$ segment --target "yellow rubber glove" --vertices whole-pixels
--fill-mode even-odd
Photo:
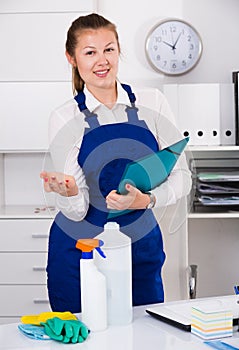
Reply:
[[[21,317],[21,322],[24,324],[40,325],[40,324],[45,322],[49,319],[56,317],[63,320],[78,320],[76,316],[70,312],[66,311],[68,312],[44,312],[37,315],[26,315]]]

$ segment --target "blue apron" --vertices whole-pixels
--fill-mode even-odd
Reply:
[[[151,209],[137,210],[109,219],[105,198],[110,191],[117,188],[126,165],[129,162],[158,151],[158,143],[144,121],[138,119],[138,110],[135,106],[135,96],[128,85],[122,84],[129,96],[130,106],[122,106],[127,116],[128,122],[100,125],[96,115],[88,110],[85,103],[85,96],[82,91],[75,97],[80,111],[84,113],[85,119],[89,126],[85,130],[78,158],[79,165],[83,170],[89,190],[90,205],[86,216],[82,221],[76,222],[65,217],[60,211],[57,215],[50,230],[47,272],[48,276],[47,284],[50,303],[53,311],[70,311],[74,313],[80,312],[81,308],[80,291],[80,264],[81,252],[75,248],[76,242],[79,238],[92,238],[102,232],[106,221],[116,221],[120,226],[120,230],[132,239],[132,273],[133,305],[140,305],[163,302],[164,296],[161,274],[161,269],[165,259],[161,231]]]

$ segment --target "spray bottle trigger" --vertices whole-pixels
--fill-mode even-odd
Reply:
[[[104,258],[106,258],[106,256],[100,247],[96,247],[95,250]]]

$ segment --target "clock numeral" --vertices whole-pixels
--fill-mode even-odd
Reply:
[[[190,50],[194,50],[194,45],[192,44],[190,44],[189,48]]]
[[[186,65],[186,61],[184,59],[182,62],[182,66],[185,67]]]
[[[161,36],[155,36],[155,42],[158,43],[162,42],[162,40]]]
[[[170,32],[176,32],[176,27],[174,26],[170,26]]]
[[[176,60],[172,60],[170,63],[171,70],[172,69],[174,70],[177,69],[177,61]]]
[[[190,42],[191,40],[191,35],[188,35],[187,37],[187,41]]]
[[[158,47],[157,45],[154,45],[153,48],[154,51],[157,51]]]
[[[190,59],[192,59],[192,54],[189,54],[188,57]]]
[[[156,58],[157,61],[160,61],[161,59],[160,55],[157,55]]]
[[[167,65],[167,61],[165,59],[163,62],[163,66],[166,67]]]

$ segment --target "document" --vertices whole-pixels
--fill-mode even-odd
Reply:
[[[212,183],[202,183],[198,182],[196,186],[199,193],[202,194],[239,194],[239,183],[237,184],[236,182],[235,186],[229,186],[227,182],[225,185],[224,185]]]
[[[197,174],[196,188],[197,192],[197,198],[199,203],[204,206],[239,206],[239,171],[232,170],[232,171],[206,172],[201,172]]]
[[[239,181],[239,171],[227,171],[223,172],[204,172],[198,173],[197,178],[199,181],[206,182],[222,182],[227,181],[225,182],[235,181]]]
[[[219,197],[203,196],[199,196],[198,199],[203,205],[210,206],[224,206],[239,205],[239,196],[227,196]]]

